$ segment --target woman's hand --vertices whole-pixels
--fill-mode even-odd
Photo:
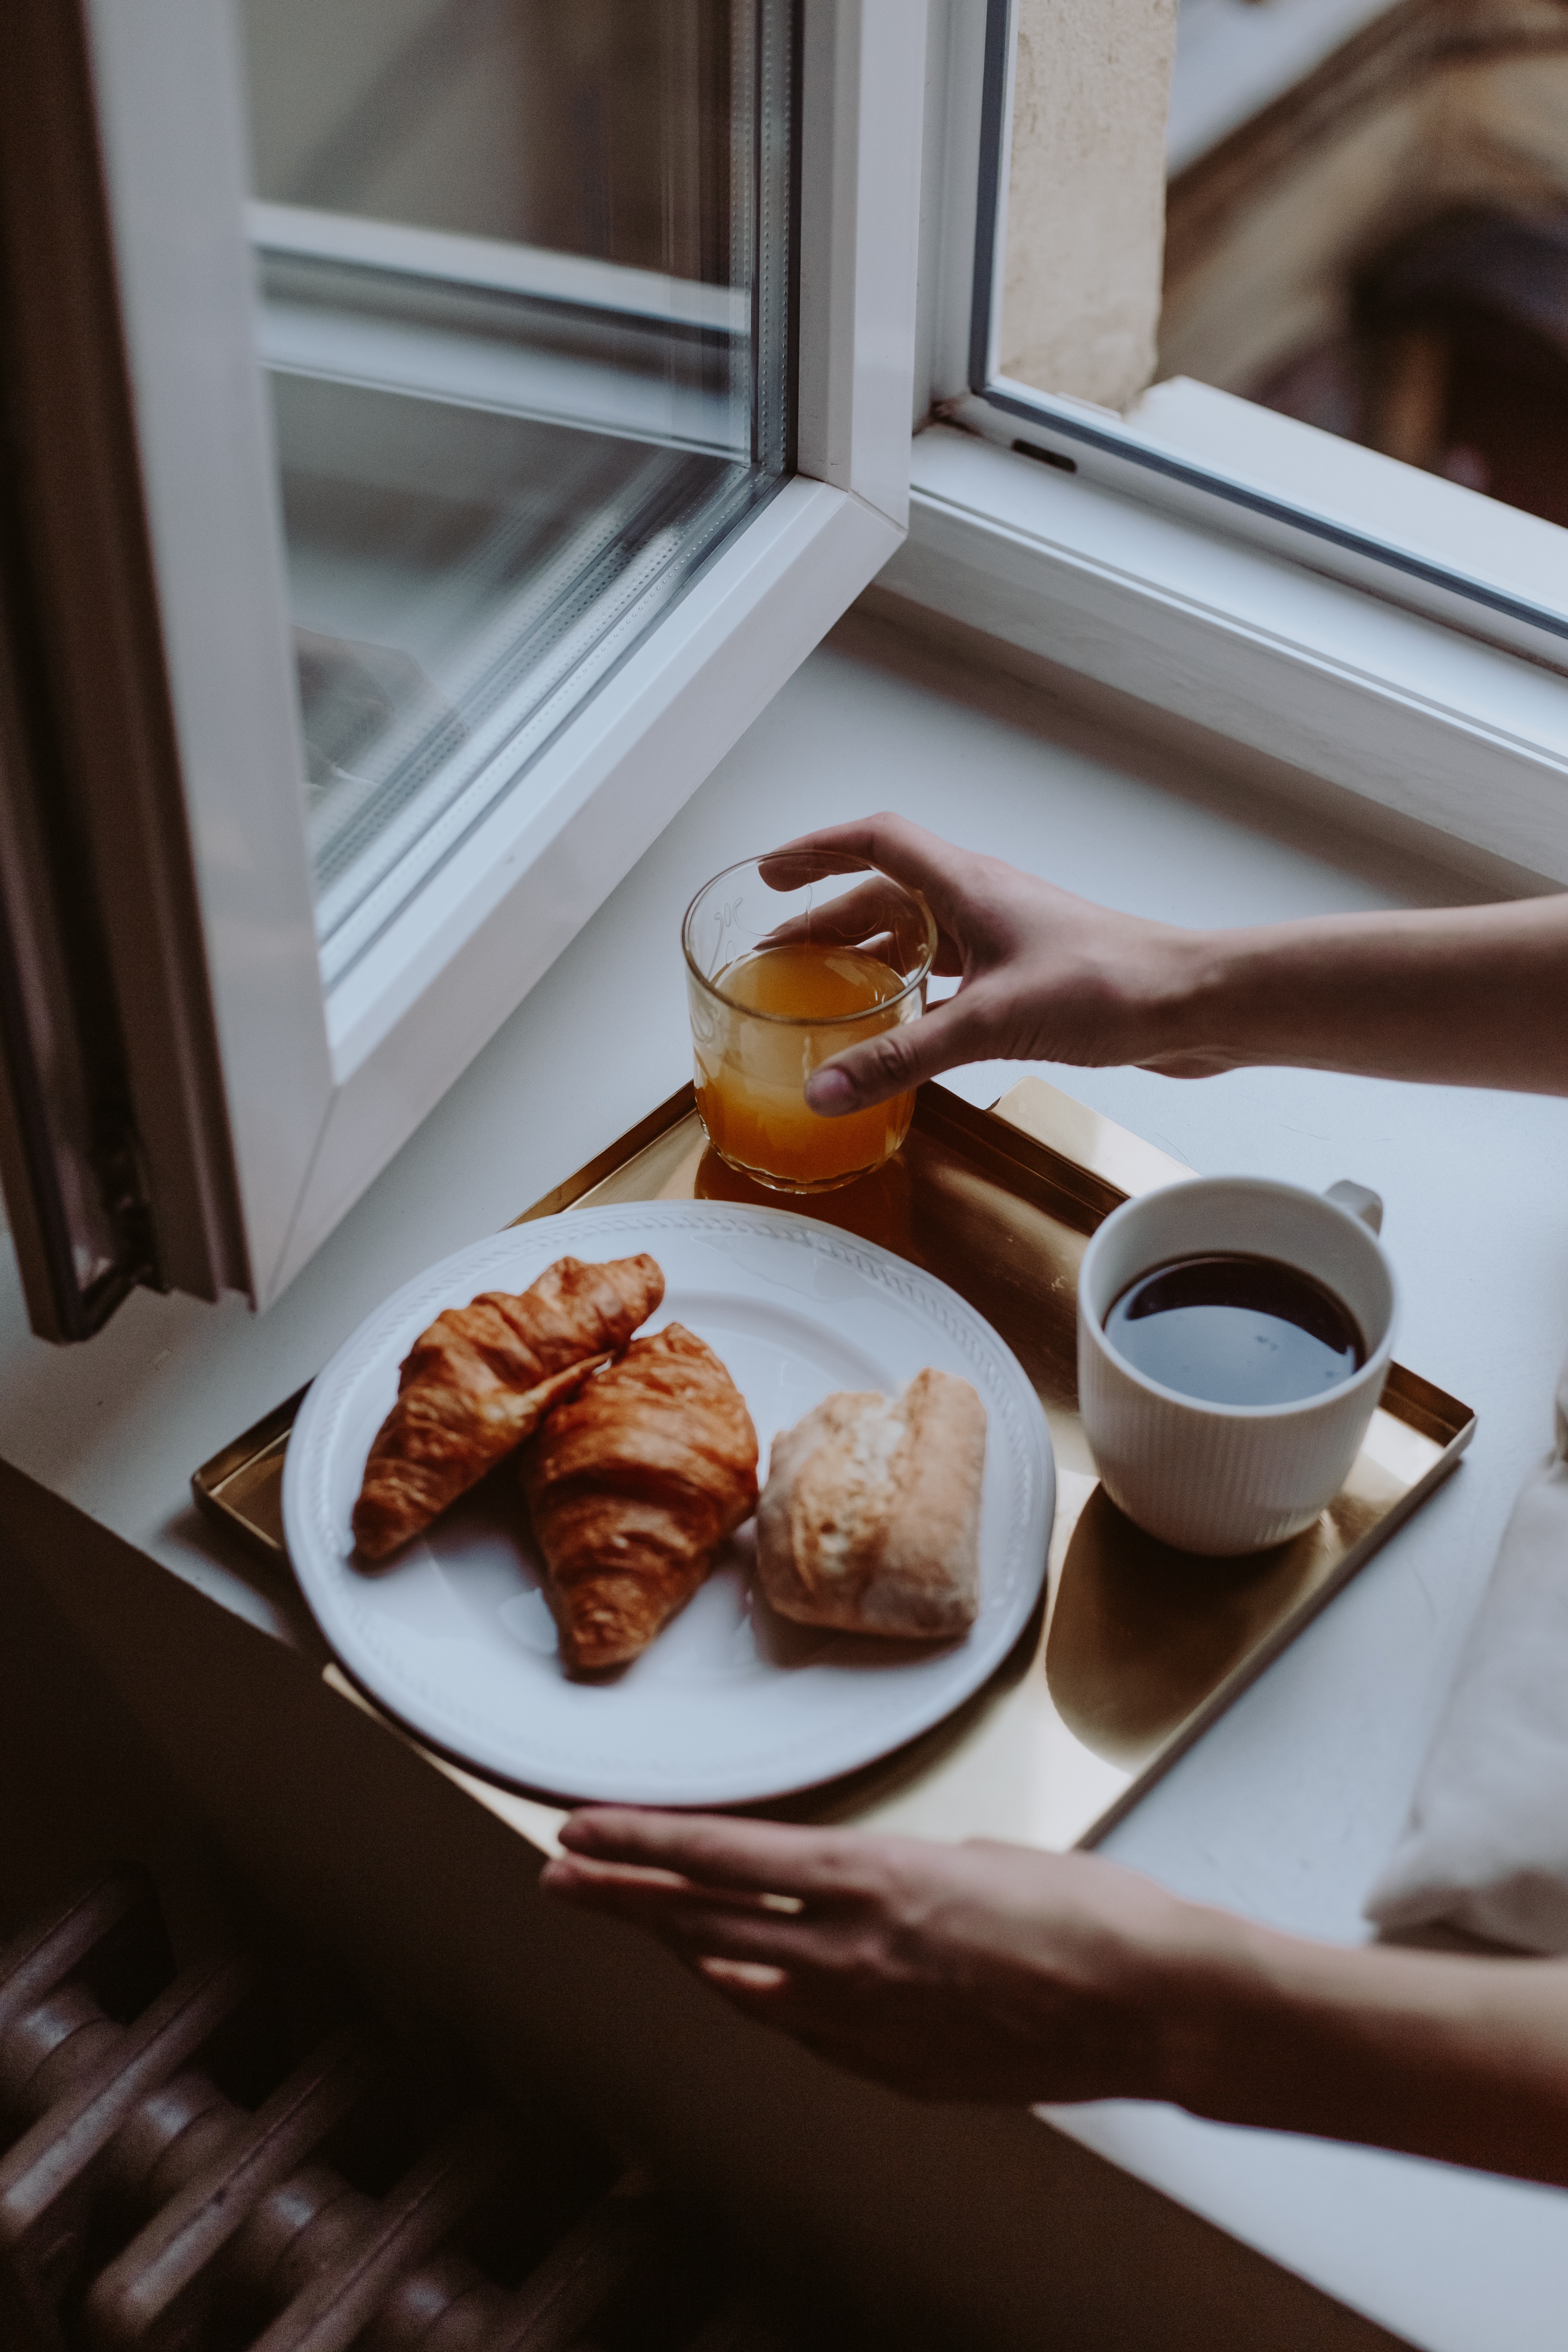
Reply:
[[[847,854],[921,892],[940,926],[937,973],[961,977],[957,992],[922,1016],[847,1050],[813,1074],[805,1092],[811,1109],[829,1117],[877,1103],[964,1062],[1005,1057],[1088,1066],[1131,1064],[1182,1078],[1259,1064],[1349,1071],[1403,1079],[1568,1095],[1568,893],[1500,904],[1329,915],[1221,931],[1192,931],[1106,909],[991,857],[959,849],[894,814],[811,834],[773,854],[791,887],[810,877],[813,855]]]
[[[542,1882],[552,1895],[649,1930],[745,2014],[788,2033],[837,2066],[918,2097],[1026,2105],[1119,2096],[1170,2100],[1215,2119],[1355,2140],[1568,2186],[1568,1963],[1315,1944],[1174,1896],[1103,1859],[981,1841],[957,1847],[858,1832],[606,1808],[574,1814]]]
[[[1107,910],[995,859],[953,847],[900,816],[887,814],[806,836],[774,854],[791,887],[808,877],[812,852],[849,853],[922,894],[940,926],[936,973],[961,976],[958,992],[923,1016],[850,1049],[815,1074],[806,1089],[811,1108],[829,1117],[879,1101],[963,1062],[1003,1057],[1094,1065],[1137,1063],[1183,1076],[1202,1076],[1229,1066],[1225,1057],[1173,1043],[1172,1014],[1188,1002],[1203,935]]]
[[[920,2097],[1027,2104],[1107,2096],[1169,2096],[1163,2049],[1184,1956],[1221,1916],[1179,1902],[1143,1879],[1091,1855],[1056,1855],[988,1841],[961,1846],[737,1820],[599,1808],[574,1815],[561,1832],[568,1855],[549,1864],[542,1882],[551,1894],[647,1928],[749,2016],[784,2031],[837,2065]]]

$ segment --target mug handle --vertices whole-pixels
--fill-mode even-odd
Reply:
[[[1380,1234],[1383,1219],[1383,1201],[1374,1191],[1349,1180],[1342,1180],[1326,1188],[1323,1197],[1363,1221],[1374,1234]]]

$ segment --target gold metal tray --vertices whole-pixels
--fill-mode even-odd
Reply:
[[[1179,1555],[1134,1529],[1097,1486],[1076,1399],[1076,1285],[1086,1238],[1121,1200],[1188,1175],[1187,1169],[1037,1078],[1023,1079],[990,1111],[976,1110],[935,1083],[921,1087],[906,1146],[883,1170],[852,1188],[786,1204],[888,1247],[947,1281],[984,1314],[1017,1354],[1043,1402],[1055,1446],[1058,1493],[1046,1594],[1010,1658],[962,1709],[908,1747],[845,1780],[759,1810],[781,1817],[852,1822],[949,1839],[987,1834],[1057,1848],[1094,1843],[1348,1580],[1456,1464],[1476,1426],[1470,1409],[1396,1364],[1347,1486],[1313,1528],[1284,1546],[1239,1560]],[[708,1151],[689,1087],[525,1213],[520,1223],[593,1202],[704,1198],[780,1205]],[[192,1481],[197,1501],[282,1565],[281,1477],[297,1396],[202,1467]],[[560,1809],[493,1788],[435,1756],[430,1759],[537,1843],[550,1844]],[[342,1676],[329,1668],[335,1688],[366,1705]]]

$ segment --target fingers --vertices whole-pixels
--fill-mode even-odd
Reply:
[[[937,835],[892,813],[885,812],[841,826],[821,829],[784,845],[763,862],[763,878],[780,887],[795,887],[826,872],[846,870],[842,861],[850,858],[873,866],[908,887],[921,890],[938,909],[951,898],[954,860],[964,855]],[[774,883],[774,869],[791,878]]]
[[[787,2033],[835,2063],[844,2063],[841,2054],[867,2037],[865,2014],[847,2014],[843,1990],[830,1979],[818,1978],[809,1971],[703,1955],[690,1960],[691,1970],[755,2021]]]
[[[755,2021],[789,2033],[837,2063],[843,2063],[841,2034],[834,2030],[843,1994],[834,1984],[830,1951],[799,1949],[803,1923],[766,1907],[757,1896],[716,1896],[664,1874],[593,1864],[571,1855],[548,1865],[541,1883],[573,1904],[642,1927],[657,1936],[688,1969]]]
[[[804,836],[800,843],[789,845],[757,860],[759,873],[768,887],[782,891],[804,887],[830,875],[853,871],[868,862],[847,852],[820,846],[814,836]]]
[[[819,945],[868,946],[878,933],[896,937],[908,930],[907,884],[900,881],[895,889],[880,873],[868,881],[775,926],[758,942],[759,946],[783,945],[806,940]],[[812,871],[810,859],[793,850],[781,852],[759,864],[763,879],[777,890],[793,889],[844,870],[842,855],[818,861]],[[957,942],[938,919],[933,970],[950,974],[963,968]]]
[[[986,993],[981,987],[963,990],[913,1022],[890,1028],[825,1063],[806,1082],[805,1097],[809,1109],[829,1118],[885,1101],[946,1070],[970,1061],[987,1058],[998,1049],[988,1027]]]
[[[570,1854],[674,1874],[710,1888],[724,1887],[773,1895],[818,1896],[859,1891],[871,1884],[877,1842],[843,1832],[800,1828],[786,1824],[601,1806],[577,1811],[562,1826],[561,1843]]]
[[[1218,1054],[1180,1053],[1150,1057],[1137,1066],[1160,1075],[1181,1079],[1194,1079],[1229,1073],[1239,1066],[1237,1060]]]
[[[695,1973],[752,2022],[785,2034],[823,2062],[850,2074],[921,2095],[934,2054],[929,2032],[889,2020],[882,2007],[848,1996],[837,1983],[805,1972],[712,1958],[700,1958],[690,1964]]]
[[[840,2041],[830,2002],[826,2005],[817,1988],[787,1969],[704,1955],[692,1961],[693,1971],[753,2019],[787,2033],[817,2049],[825,2040]]]
[[[578,1906],[646,1929],[686,1957],[703,1955],[777,1967],[821,1964],[827,1956],[823,1923],[803,1920],[797,1900],[715,1890],[665,1874],[600,1864],[570,1855],[549,1864],[542,1882],[548,1891]]]
[[[879,936],[886,938],[902,916],[907,923],[907,898],[879,876],[834,898],[788,919],[765,935],[757,944],[765,946],[807,940],[818,946],[860,946]]]
[[[780,1992],[787,1980],[784,1970],[775,1967],[705,1957],[696,1963],[697,1972],[708,1979],[715,1988],[742,2001],[761,2002]]]

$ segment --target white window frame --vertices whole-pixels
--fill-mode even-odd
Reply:
[[[299,782],[300,745],[273,463],[258,365],[243,172],[246,141],[236,30],[228,9],[200,0],[89,0],[88,17],[142,482],[254,1303],[274,1298],[795,668],[902,541],[908,511],[921,124],[927,60],[925,0],[804,0],[797,471],[627,657],[329,996],[321,986]]]
[[[996,122],[1000,8],[986,0],[933,0],[919,336],[926,428],[914,445],[910,537],[881,577],[884,586],[1397,812],[1542,881],[1568,881],[1568,531],[1211,388],[1180,380],[1154,389],[1127,415],[1007,382],[976,333],[992,245],[980,216],[994,205],[998,248],[1008,173],[1005,134],[986,155],[988,41],[992,122]],[[1009,131],[1012,26],[1007,24],[1001,130]],[[1057,463],[1017,454],[1020,442]]]

